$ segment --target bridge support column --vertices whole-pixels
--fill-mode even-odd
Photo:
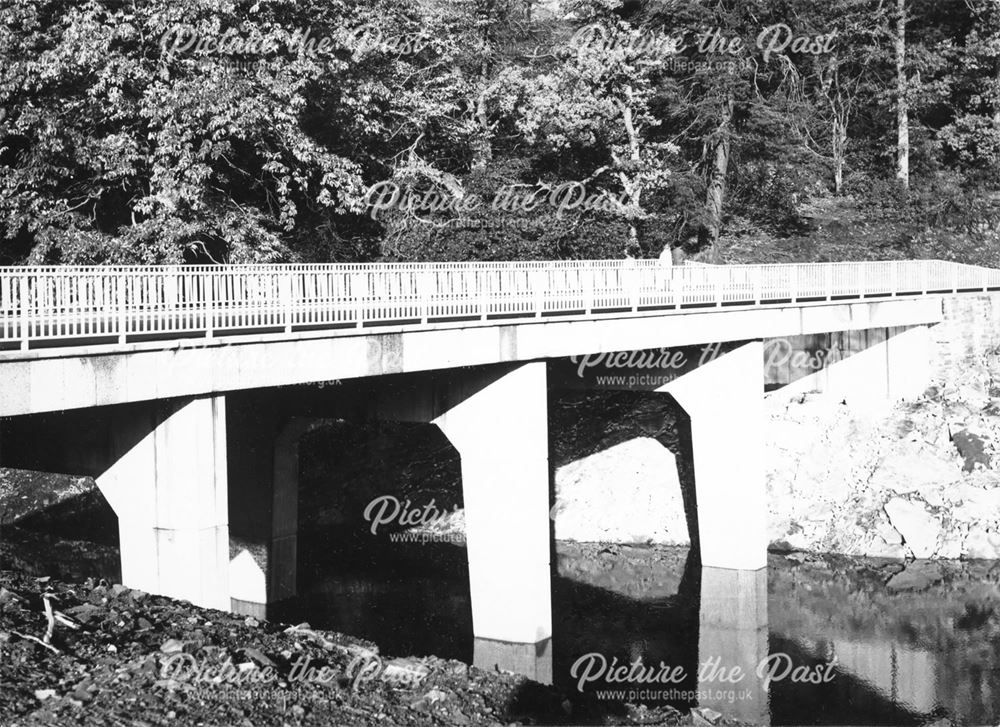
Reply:
[[[690,419],[701,562],[703,566],[744,570],[762,569],[767,565],[766,486],[763,463],[763,426],[764,418],[762,370],[763,350],[761,341],[745,344],[702,365],[660,389],[671,394],[686,411]]]
[[[931,354],[930,327],[925,324],[906,328],[890,329],[887,345],[888,393],[892,400],[914,400],[920,397],[930,384],[931,378],[930,356]]]
[[[520,366],[484,384],[454,386],[448,393],[448,401],[459,401],[434,420],[460,453],[474,632],[476,638],[534,645],[551,637],[551,597],[546,365],[540,362]]]
[[[504,670],[524,675],[539,683],[551,685],[553,681],[552,650],[552,640],[548,639],[534,643],[501,642],[480,638],[474,638],[473,665],[481,669],[492,670],[497,667]]]
[[[699,706],[711,708],[739,720],[758,725],[770,724],[768,701],[768,684],[755,673],[768,654],[767,570],[743,571],[703,567],[701,574],[701,590],[699,620],[698,661],[699,690],[704,696],[699,702]],[[736,680],[733,671],[737,666],[742,677]],[[740,699],[729,693],[730,688],[740,693]],[[735,680],[726,682],[727,675]]]
[[[185,600],[204,607],[229,610],[229,542],[227,500],[226,414],[223,397],[215,397],[162,402],[124,415],[112,423],[112,464],[96,481],[118,516],[123,584],[147,592]]]
[[[259,618],[272,618],[277,605],[295,596],[297,591],[297,567],[299,440],[309,424],[309,419],[294,418],[274,429],[279,417],[265,406],[245,411],[236,404],[233,409],[240,413],[240,421],[232,421],[230,477],[232,490],[230,508],[231,530],[230,594],[232,612]]]

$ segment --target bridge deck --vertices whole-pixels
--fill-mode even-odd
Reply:
[[[919,261],[731,266],[669,266],[654,260],[487,263],[86,267],[0,267],[0,352],[44,347],[159,340],[167,341],[243,333],[272,333],[279,336],[307,330],[328,330],[331,336],[358,328],[382,326],[427,327],[445,321],[478,326],[547,317],[649,314],[653,310],[667,315],[697,308],[785,306],[860,299],[1000,290],[1000,270],[938,261]]]

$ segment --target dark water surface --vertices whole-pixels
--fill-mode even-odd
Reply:
[[[1000,562],[909,564],[868,559],[771,555],[769,568],[755,573],[693,567],[686,549],[561,544],[553,578],[554,636],[535,653],[513,648],[507,662],[573,694],[585,693],[605,704],[609,713],[624,712],[626,702],[685,707],[700,706],[760,724],[917,725],[946,717],[959,724],[996,724],[1000,718]],[[440,656],[487,663],[503,645],[473,641],[464,549],[432,544],[369,555],[361,569],[350,555],[303,573],[303,594],[288,616],[376,641],[386,653]],[[602,665],[631,667],[638,659],[642,668],[615,683],[607,680]]]

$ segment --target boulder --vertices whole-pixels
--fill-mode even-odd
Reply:
[[[971,528],[964,544],[964,556],[969,559],[984,559],[993,560],[1000,559],[1000,534],[979,528]]]
[[[920,502],[914,502],[896,496],[883,506],[892,526],[899,532],[912,555],[917,558],[929,558],[935,554],[941,530],[941,525],[937,518]]]
[[[928,485],[945,485],[961,478],[961,472],[955,464],[942,459],[926,449],[910,444],[885,456],[879,463],[870,481],[871,486],[880,489],[886,489],[900,494],[912,492]]]
[[[985,443],[980,436],[967,430],[954,432],[952,438],[956,447],[965,461],[963,471],[972,473],[977,463],[989,470],[990,466],[990,459],[985,450]]]

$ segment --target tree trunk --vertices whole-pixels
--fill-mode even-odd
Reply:
[[[844,169],[847,143],[847,126],[845,122],[839,118],[835,116],[832,125],[832,151],[834,167],[835,196],[841,196],[843,187],[843,173]]]
[[[719,126],[709,150],[711,157],[707,181],[706,200],[707,222],[700,234],[701,245],[709,247],[709,258],[711,262],[719,262],[718,242],[721,231],[728,167],[730,156],[730,128],[735,104],[731,95],[723,102]]]
[[[482,91],[476,100],[474,115],[476,126],[476,132],[471,142],[471,152],[472,156],[471,169],[484,169],[492,159],[492,142],[486,105],[486,91]]]
[[[906,0],[897,0],[896,4],[897,12],[897,22],[895,44],[897,83],[897,129],[898,133],[897,150],[897,178],[904,191],[909,189],[909,130],[907,84],[905,67],[906,53]]]
[[[629,146],[629,158],[634,168],[639,168],[641,160],[639,133],[635,126],[632,109],[625,102],[620,102],[619,107]],[[627,196],[629,204],[637,211],[641,210],[641,203],[642,185],[639,180],[631,178],[623,171],[619,171],[619,177]],[[638,220],[633,218],[629,226],[629,236],[627,254],[640,254],[644,252]],[[620,160],[616,158],[616,163],[621,167]]]
[[[993,119],[993,123],[994,127],[1000,127],[1000,100],[995,101],[995,107]],[[998,61],[995,66],[994,79],[996,94],[1000,89],[1000,61]]]

